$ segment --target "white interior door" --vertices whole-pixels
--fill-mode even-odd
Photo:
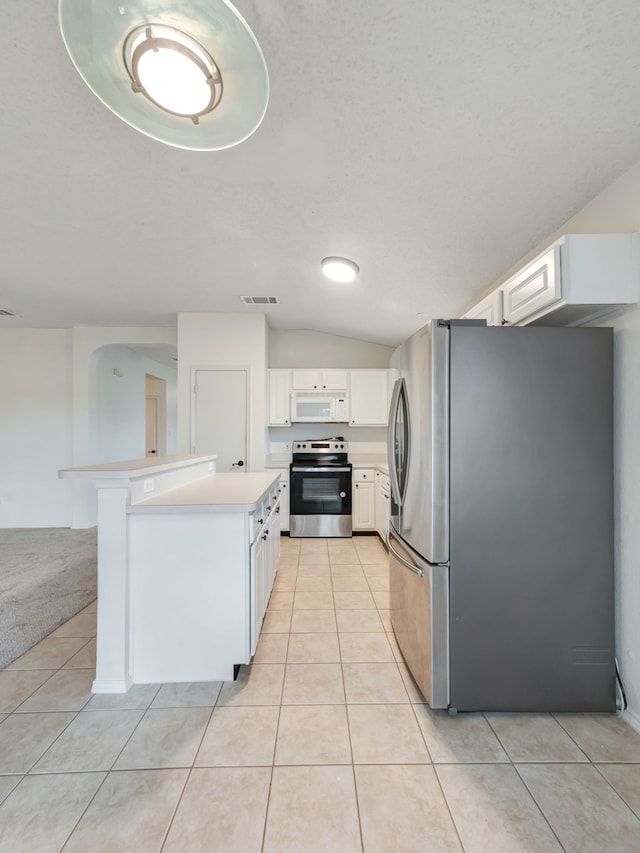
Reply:
[[[149,374],[145,374],[146,414],[145,429],[146,443],[146,456],[165,456],[167,451],[166,388],[166,380]]]
[[[146,417],[145,421],[146,431],[146,457],[157,455],[158,421],[158,400],[154,397],[146,397]]]
[[[195,371],[194,394],[194,407],[193,452],[198,453],[213,453],[217,455],[216,472],[243,472],[247,470],[247,407],[248,377],[246,369],[199,369]]]

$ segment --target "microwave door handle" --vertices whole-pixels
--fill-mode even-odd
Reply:
[[[391,489],[394,500],[397,505],[401,506],[401,500],[398,473],[396,468],[395,453],[396,430],[397,420],[396,416],[398,407],[400,403],[400,397],[403,381],[401,378],[395,381],[390,407],[390,423],[388,433],[388,457]]]

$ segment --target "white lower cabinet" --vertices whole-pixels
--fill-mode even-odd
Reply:
[[[252,657],[255,653],[258,639],[265,610],[264,600],[265,578],[265,545],[261,535],[252,543],[250,551],[251,556],[250,561],[251,615],[251,629],[250,652]]]
[[[289,531],[289,468],[283,468],[276,471],[280,476],[280,531]]]
[[[354,469],[352,477],[352,525],[354,531],[376,530],[375,515],[375,469]]]
[[[389,525],[390,509],[390,481],[388,476],[376,470],[375,477],[376,486],[375,489],[375,510],[376,530],[385,544]]]
[[[262,521],[258,528],[257,535],[250,547],[250,566],[251,608],[250,623],[251,627],[250,654],[254,655],[277,570],[280,552],[280,491],[276,487],[269,495],[262,509]]]

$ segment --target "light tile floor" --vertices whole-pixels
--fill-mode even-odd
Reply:
[[[95,653],[95,606],[90,606],[0,673],[0,851],[11,853],[129,851],[308,853],[431,851],[640,851],[640,736],[616,716],[485,713],[451,717],[424,704],[401,660],[389,621],[388,580],[385,551],[374,536],[347,540],[282,539],[281,563],[255,660],[233,683],[136,686],[123,696],[90,695]]]

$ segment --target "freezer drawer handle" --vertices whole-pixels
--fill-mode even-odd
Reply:
[[[393,547],[391,543],[390,533],[387,533],[386,539],[386,543],[389,550],[398,561],[405,567],[416,574],[420,577],[424,577],[424,571],[416,567],[403,558]]]

